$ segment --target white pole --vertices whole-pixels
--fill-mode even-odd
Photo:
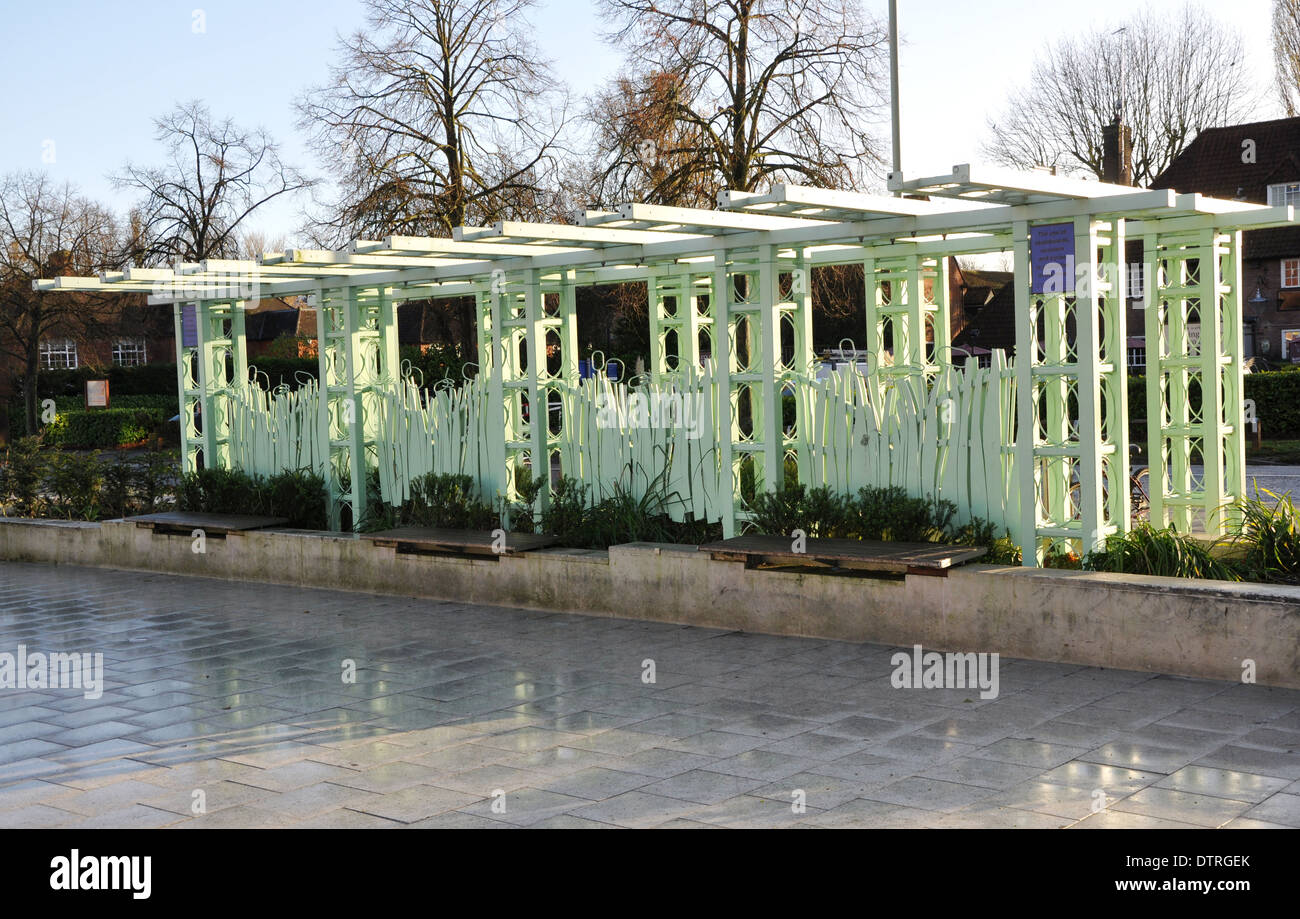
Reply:
[[[889,26],[891,105],[892,137],[892,163],[893,173],[902,179],[899,80],[899,54],[897,0],[889,0]],[[902,197],[902,191],[898,190],[896,196]]]

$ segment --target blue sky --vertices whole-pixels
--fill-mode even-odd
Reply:
[[[125,208],[129,199],[114,191],[106,176],[128,159],[146,163],[159,157],[151,120],[180,101],[203,98],[217,115],[229,115],[244,126],[263,126],[279,140],[290,163],[316,168],[298,135],[292,101],[304,88],[324,80],[337,33],[353,31],[363,21],[360,0],[131,0],[0,0],[4,53],[0,55],[0,173],[41,168],[116,207]],[[900,0],[904,45],[901,68],[904,168],[910,174],[945,172],[955,163],[977,160],[987,116],[1000,110],[1009,90],[1027,79],[1036,50],[1067,31],[1101,27],[1125,17],[1135,4],[1125,0]],[[590,91],[618,69],[618,55],[599,42],[600,23],[591,0],[540,0],[531,17],[536,40],[577,95]],[[1214,0],[1206,6],[1241,29],[1247,42],[1248,68],[1261,83],[1272,80],[1269,32],[1270,0]],[[286,204],[264,212],[260,229],[296,241],[297,206]],[[1185,0],[1152,0],[1155,9],[1176,11]],[[885,0],[867,0],[868,9],[884,17]],[[194,31],[195,9],[202,9],[206,31]],[[43,161],[52,141],[54,163]],[[887,142],[888,121],[879,126]],[[1260,117],[1278,114],[1266,107]]]

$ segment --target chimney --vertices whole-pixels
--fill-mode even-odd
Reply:
[[[1132,149],[1131,129],[1117,118],[1115,122],[1102,129],[1103,140],[1102,181],[1109,183],[1132,186],[1133,182],[1131,161]]]

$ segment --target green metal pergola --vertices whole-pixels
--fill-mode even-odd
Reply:
[[[139,293],[175,312],[184,469],[233,463],[232,395],[248,378],[243,309],[265,296],[307,295],[318,309],[320,413],[311,452],[324,463],[335,523],[346,508],[353,523],[365,514],[367,471],[379,457],[381,402],[401,384],[395,308],[405,300],[474,295],[479,319],[478,379],[501,416],[486,426],[486,492],[513,496],[517,468],[546,469],[559,445],[547,408],[579,382],[575,292],[580,285],[645,282],[651,335],[649,380],[663,383],[707,372],[720,392],[714,448],[724,481],[715,503],[729,536],[737,527],[740,469],[748,465],[760,483],[781,483],[787,456],[807,471],[810,438],[829,436],[801,399],[794,428],[782,425],[782,395],[814,378],[810,269],[854,263],[864,270],[869,378],[933,383],[953,368],[947,257],[1001,251],[1014,255],[1016,329],[1014,420],[1000,445],[1020,496],[1016,519],[1005,521],[1031,566],[1054,544],[1087,551],[1130,525],[1125,240],[1143,241],[1151,520],[1189,530],[1223,531],[1222,506],[1245,494],[1242,381],[1241,230],[1295,223],[1293,209],[962,165],[943,176],[890,180],[896,198],[779,184],[766,193],[722,192],[715,210],[632,204],[578,215],[573,224],[501,222],[489,227],[458,227],[451,238],[359,239],[337,251],[291,249],[247,261],[217,261],[36,281],[35,289]]]

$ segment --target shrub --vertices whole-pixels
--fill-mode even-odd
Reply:
[[[143,442],[166,421],[164,410],[153,408],[112,408],[101,409],[58,411],[55,420],[44,428],[43,434],[45,442],[50,445],[89,448],[109,448]]]
[[[289,526],[302,529],[325,529],[327,525],[325,482],[321,476],[306,470],[285,470],[269,478],[247,474],[239,470],[211,468],[185,474],[182,478],[177,491],[177,504],[181,511],[272,516],[287,518]]]
[[[269,515],[287,518],[290,526],[302,529],[326,529],[328,525],[326,487],[324,477],[306,470],[284,470],[266,479],[263,488]]]
[[[84,391],[85,381],[91,379],[108,379],[113,400],[126,395],[156,394],[174,395],[177,387],[176,363],[154,363],[127,367],[114,366],[105,368],[84,366],[69,370],[42,370],[38,376],[37,388],[39,398],[66,396],[79,397]],[[15,392],[22,393],[22,381],[20,376],[15,376]]]
[[[136,461],[134,487],[137,512],[144,514],[156,512],[172,502],[166,498],[174,485],[179,469],[179,457],[175,452],[149,451]]]
[[[50,496],[50,510],[58,516],[66,519],[95,520],[99,517],[100,504],[104,473],[103,465],[95,456],[73,453],[55,452],[49,455],[46,477],[44,485]]]
[[[839,496],[825,486],[809,491],[803,485],[787,483],[781,490],[756,494],[748,504],[751,529],[763,533],[787,535],[797,528],[814,537],[839,537],[910,542],[938,542],[949,538],[957,509],[953,503],[945,500],[910,496],[902,487],[864,487],[853,497]]]
[[[1300,584],[1300,520],[1290,494],[1279,496],[1265,489],[1259,490],[1275,501],[1272,505],[1259,500],[1249,500],[1235,506],[1240,513],[1241,531],[1231,542],[1242,550],[1240,565],[1247,580],[1288,584]]]
[[[1084,559],[1083,567],[1088,570],[1176,577],[1240,581],[1241,577],[1230,564],[1213,556],[1207,547],[1192,537],[1167,528],[1158,529],[1143,521],[1137,523],[1129,533],[1114,534],[1108,537],[1103,548],[1091,553]]]
[[[35,516],[38,512],[46,466],[46,455],[42,453],[40,439],[35,437],[26,437],[17,440],[9,446],[5,453],[4,464],[0,468],[0,499],[6,514],[25,517]]]
[[[313,358],[272,357],[266,354],[256,359],[250,360],[250,366],[258,371],[257,380],[271,390],[283,385],[295,391],[309,379],[317,379],[319,370],[319,359]]]
[[[133,513],[132,486],[135,476],[134,466],[128,459],[119,455],[114,461],[106,464],[103,470],[103,487],[100,499],[100,509],[105,518],[117,518],[129,516]]]
[[[997,536],[997,528],[992,522],[980,517],[976,517],[957,532],[953,541],[960,545],[987,547],[989,551],[978,560],[983,563],[999,565],[1021,565],[1023,560],[1021,548],[1013,541],[1009,531]]]
[[[436,528],[488,530],[498,527],[499,515],[490,505],[480,501],[472,477],[465,475],[428,473],[413,480],[410,486],[410,497],[402,506],[398,515],[398,524]]]
[[[400,360],[414,370],[416,379],[427,389],[443,379],[449,379],[458,386],[463,382],[466,363],[465,358],[459,354],[455,346],[443,343],[430,344],[423,353],[419,346],[410,345],[400,348]]]
[[[593,503],[587,486],[569,477],[562,478],[551,491],[550,500],[541,517],[541,531],[559,537],[565,546],[599,549],[632,542],[701,543],[721,539],[721,524],[695,520],[691,515],[681,522],[673,520],[669,513],[671,498],[666,492],[667,469],[649,484],[643,495],[637,496],[621,484],[615,486],[612,493]]]
[[[1251,373],[1244,376],[1243,397],[1254,401],[1256,415],[1260,420],[1263,435],[1269,438],[1289,438],[1300,437],[1300,375],[1291,370]],[[1140,438],[1145,438],[1146,404],[1146,379],[1141,376],[1129,376],[1129,414],[1132,429]],[[1188,389],[1192,405],[1200,405],[1199,385],[1194,381]]]
[[[851,504],[852,521],[850,527],[852,534],[862,539],[910,542],[937,542],[946,539],[957,511],[956,505],[947,500],[910,496],[902,487],[863,487]]]
[[[853,529],[854,508],[850,500],[833,492],[829,488],[821,487],[810,491],[802,484],[787,485],[780,490],[757,493],[748,504],[751,526],[760,533],[790,535],[796,528],[813,537],[847,536]]]
[[[593,540],[588,527],[592,514],[589,504],[589,487],[565,475],[551,491],[549,502],[541,516],[541,527],[544,532],[558,536],[568,544],[578,546],[587,544]]]

